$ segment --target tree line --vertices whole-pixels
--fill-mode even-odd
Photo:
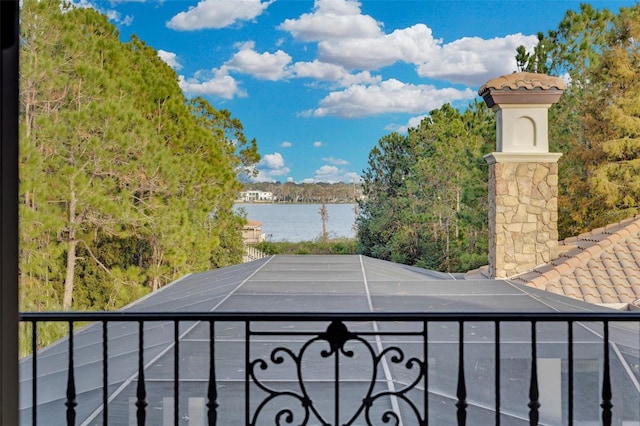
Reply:
[[[245,183],[244,190],[258,190],[272,193],[274,197],[274,202],[283,203],[354,203],[362,196],[362,188],[361,184],[334,183],[328,183],[320,182],[316,183],[272,182],[252,182],[250,183]]]
[[[537,72],[560,76],[568,80],[568,86],[559,103],[551,108],[549,115],[549,142],[551,151],[564,153],[559,162],[558,224],[561,239],[636,215],[640,212],[640,5],[620,9],[617,13],[583,4],[578,11],[567,11],[557,29],[538,34],[538,43],[530,53],[522,45],[514,53],[519,71]],[[462,111],[447,105],[433,111],[406,135],[394,133],[384,136],[372,150],[363,178],[363,194],[358,221],[358,251],[371,256],[446,271],[466,271],[487,263],[488,218],[487,189],[488,167],[482,157],[495,149],[495,117],[482,103],[475,101]]]
[[[158,57],[157,52],[133,35],[129,42],[122,42],[115,27],[103,15],[90,8],[77,8],[56,0],[24,0],[21,11],[20,92],[20,309],[25,310],[114,309],[183,275],[240,262],[243,248],[239,230],[245,221],[233,211],[233,201],[241,186],[237,176],[259,160],[256,142],[245,138],[241,122],[225,110],[217,110],[201,98],[186,100],[179,86],[176,73]]]
[[[483,103],[474,102],[463,112],[447,104],[431,113],[415,128],[410,128],[407,135],[395,132],[383,137],[369,154],[368,166],[363,175],[363,199],[359,203],[359,215],[357,221],[358,250],[365,255],[431,269],[454,271],[464,271],[485,264],[488,245],[487,220],[487,184],[488,166],[482,157],[495,142],[495,126],[494,115]]]

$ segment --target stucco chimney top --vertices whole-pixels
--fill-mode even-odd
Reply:
[[[545,104],[550,105],[557,102],[567,86],[566,82],[560,78],[543,74],[523,72],[519,72],[495,78],[490,80],[481,87],[478,93],[485,101],[488,107],[492,107],[497,104]]]
[[[548,132],[548,111],[552,104],[556,103],[566,88],[566,84],[562,79],[541,74],[525,73],[515,73],[490,80],[478,91],[486,103],[496,114],[496,152],[484,156],[489,164],[489,273],[492,278],[507,278],[532,269],[557,258],[558,234],[557,228],[558,172],[558,160],[562,153],[549,153]]]

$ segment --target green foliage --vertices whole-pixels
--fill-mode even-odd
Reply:
[[[568,87],[560,101],[550,112],[550,149],[564,153],[560,161],[559,204],[559,232],[561,239],[632,216],[640,212],[640,195],[638,191],[638,165],[640,152],[636,142],[640,134],[640,60],[639,49],[640,5],[620,9],[617,14],[606,9],[598,10],[584,3],[578,11],[568,11],[556,30],[551,31],[539,42],[538,49],[546,52],[550,73],[569,76]],[[525,56],[520,48],[515,54],[520,64]]]
[[[604,85],[607,99],[593,120],[597,128],[603,128],[608,131],[600,138],[601,160],[590,169],[591,173],[588,180],[589,186],[596,199],[604,201],[602,210],[596,210],[600,215],[610,219],[621,219],[631,217],[640,213],[640,23],[640,4],[634,7],[622,9],[614,21],[611,29],[608,33],[607,42],[598,65],[592,72],[593,78]]]
[[[537,33],[538,42],[531,54],[527,52],[525,47],[521,45],[516,50],[516,59],[518,71],[537,73],[549,73],[549,60],[548,56],[552,46],[552,41],[541,32]]]
[[[259,160],[256,142],[246,140],[241,123],[225,110],[218,111],[202,99],[185,100],[174,71],[159,58],[156,52],[134,36],[127,44],[120,41],[118,32],[105,16],[90,8],[78,8],[52,0],[22,2],[21,33],[20,261],[21,310],[62,309],[115,309],[185,274],[240,262],[243,250],[240,230],[245,220],[233,211],[233,199],[242,186],[236,177]]]
[[[36,348],[41,349],[69,333],[68,323],[60,322],[39,322],[37,328],[37,335]],[[20,323],[18,333],[18,345],[19,357],[23,357],[32,353],[33,337],[32,323]],[[75,330],[82,326],[80,323],[74,323]]]
[[[257,176],[257,170],[252,166],[260,160],[256,140],[247,141],[243,131],[243,126],[239,119],[233,118],[229,110],[217,110],[210,105],[207,101],[200,97],[196,97],[188,102],[192,112],[201,126],[209,130],[217,139],[227,142],[224,146],[226,156],[237,172],[251,176]]]
[[[364,172],[363,192],[365,197],[359,204],[358,231],[358,251],[363,254],[387,260],[445,271],[459,271],[486,258],[487,248],[487,185],[488,169],[482,155],[490,151],[495,137],[495,123],[493,115],[483,104],[475,102],[463,113],[447,105],[433,111],[405,136],[395,133],[383,137],[369,155],[369,167]]]
[[[356,253],[356,243],[355,239],[328,239],[324,241],[283,242],[275,242],[265,241],[254,245],[257,249],[268,255],[279,255],[322,254],[343,255]]]
[[[284,244],[280,243],[265,241],[264,241],[255,245],[256,248],[262,252],[268,255],[272,255],[281,254],[281,251],[280,247]]]

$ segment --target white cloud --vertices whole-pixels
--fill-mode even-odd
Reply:
[[[305,41],[314,41],[350,38],[363,38],[376,37],[381,33],[380,24],[368,15],[362,15],[360,11],[360,2],[348,0],[315,0],[313,13],[304,14],[297,19],[286,19],[278,28],[289,32],[297,39]]]
[[[107,10],[103,12],[107,17],[109,20],[117,24],[127,26],[131,25],[133,21],[134,17],[130,15],[126,15],[123,19],[119,12],[115,10]]]
[[[213,28],[223,28],[231,25],[238,21],[249,21],[254,19],[262,13],[274,0],[263,2],[260,0],[201,0],[195,7],[191,7],[186,11],[180,12],[167,22],[167,27],[176,30],[186,31]]]
[[[259,175],[252,180],[265,182],[278,180],[283,176],[287,175],[290,171],[290,168],[286,166],[285,160],[280,153],[277,152],[263,155],[256,167]]]
[[[258,164],[259,168],[261,166],[268,169],[279,169],[284,167],[285,163],[284,159],[281,154],[276,152],[272,154],[266,154],[263,156]]]
[[[254,42],[249,42],[244,44],[240,50],[225,64],[230,69],[247,74],[251,75],[259,79],[275,81],[287,77],[290,73],[286,66],[291,62],[291,56],[281,50],[271,53],[267,52],[259,53],[253,50]]]
[[[428,117],[428,115],[421,115],[419,116],[410,118],[406,126],[407,130],[409,128],[414,128],[418,127],[424,118]]]
[[[219,97],[225,99],[231,99],[235,97],[242,97],[247,96],[245,91],[239,87],[238,83],[232,76],[228,75],[228,69],[224,66],[219,69],[214,69],[210,72],[206,72],[200,71],[195,74],[193,78],[187,79],[181,75],[179,77],[179,85],[186,94],[198,96],[199,95],[210,95]]]
[[[360,183],[362,182],[362,178],[358,173],[354,172],[348,172],[343,175],[343,182],[348,183]]]
[[[487,40],[476,37],[465,37],[445,45],[417,67],[419,76],[441,79],[456,83],[461,83],[474,86],[479,86],[495,76],[508,74],[516,71],[515,51],[518,46],[523,45],[530,50],[537,42],[537,37],[532,35],[528,36],[520,34],[515,34],[504,37]]]
[[[385,126],[385,130],[398,132],[399,133],[407,133],[409,128],[413,128],[418,127],[420,123],[424,118],[429,116],[425,114],[410,118],[406,124],[402,125],[392,124]]]
[[[315,183],[319,182],[334,183],[342,182],[349,183],[359,183],[362,179],[357,173],[341,169],[333,165],[323,165],[313,173],[315,177],[303,179],[303,183]]]
[[[285,141],[281,143],[280,146],[284,148],[288,148],[292,146],[292,143],[288,141]]]
[[[524,45],[529,51],[537,42],[537,37],[518,34],[487,40],[476,37],[466,37],[447,44],[434,36],[431,29],[421,22],[409,27],[397,29],[390,33],[384,33],[381,23],[361,13],[360,3],[350,0],[316,0],[313,12],[304,14],[299,18],[284,21],[279,28],[289,32],[296,38],[305,41],[317,41],[317,59],[312,62],[294,64],[294,68],[298,76],[327,81],[339,81],[344,88],[352,84],[373,84],[372,76],[357,75],[361,80],[345,81],[342,70],[373,70],[399,62],[417,65],[417,73],[421,76],[474,86],[479,86],[493,77],[510,73],[516,70],[515,53],[517,46]]]
[[[314,143],[313,141],[313,146],[316,147],[320,147],[324,144],[320,141],[315,141]]]
[[[131,15],[127,15],[119,21],[120,24],[124,26],[129,26],[133,23],[134,17]]]
[[[326,157],[321,160],[334,165],[347,165],[350,163],[347,161],[342,159],[331,157]]]
[[[319,182],[325,182],[334,183],[340,181],[339,174],[340,171],[338,167],[329,165],[324,165],[315,171],[315,180]]]
[[[130,15],[125,15],[124,19],[121,14],[113,9],[104,9],[100,7],[91,0],[72,0],[71,3],[72,6],[78,8],[91,8],[105,15],[109,20],[113,22],[117,25],[124,26],[129,26],[134,22],[134,17]],[[112,5],[118,1],[111,1]],[[137,0],[140,1],[145,1],[143,0]]]
[[[392,112],[415,113],[424,113],[440,107],[445,103],[459,100],[472,99],[477,95],[470,89],[460,90],[453,88],[438,89],[431,85],[419,85],[407,84],[394,79],[384,81],[378,85],[367,86],[363,85],[354,85],[342,91],[332,92],[320,101],[320,107],[312,111],[307,111],[302,114],[319,117],[328,116],[335,116],[351,118],[375,115]]]
[[[356,74],[347,74],[337,82],[341,86],[346,87],[357,84],[377,84],[383,81],[381,76],[372,76],[369,71],[363,71]]]
[[[364,71],[353,75],[342,66],[316,60],[310,62],[297,62],[291,67],[295,77],[300,78],[311,78],[316,80],[337,82],[338,86],[345,87],[354,84],[373,84],[381,81],[381,76],[372,76],[369,71]]]
[[[360,69],[367,70],[376,69],[400,61],[411,63],[424,62],[442,41],[434,39],[430,28],[423,24],[417,24],[408,28],[395,30],[390,34],[385,34],[382,30],[382,23],[378,22],[370,16],[361,14],[359,2],[347,0],[316,0],[313,13],[303,15],[298,19],[287,19],[278,28],[290,32],[295,38],[305,41],[318,41],[318,57],[321,61],[343,66],[349,69]]]
[[[176,53],[166,51],[159,49],[158,52],[158,56],[172,68],[176,70],[182,69],[182,65],[178,62]]]
[[[315,60],[312,62],[298,62],[294,64],[292,68],[297,77],[306,78],[312,78],[317,80],[330,81],[335,81],[344,77],[348,72],[341,66],[324,62],[320,62]]]
[[[431,56],[438,51],[441,40],[434,39],[431,29],[423,24],[417,24],[410,27],[396,30],[389,34],[382,34],[376,37],[366,38],[347,38],[339,40],[329,40],[321,41],[318,45],[318,56],[320,60],[327,62],[341,65],[349,69],[358,69],[373,70],[400,61],[408,63],[420,63],[425,61]]]

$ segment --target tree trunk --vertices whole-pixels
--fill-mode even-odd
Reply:
[[[77,245],[75,225],[76,225],[76,201],[75,193],[72,189],[70,196],[69,209],[69,225],[68,246],[67,255],[66,274],[64,286],[63,309],[65,312],[71,308],[74,282],[74,277],[76,258],[76,249]]]
[[[445,218],[446,232],[446,244],[445,253],[446,271],[450,273],[450,221],[448,217]]]
[[[456,208],[455,229],[455,237],[457,241],[459,238],[459,221],[458,219],[460,216],[461,200],[460,202],[461,194],[461,188],[457,186],[456,191]]]
[[[151,264],[155,266],[153,269],[151,280],[151,285],[152,291],[158,290],[160,286],[160,273],[162,262],[162,256],[160,252],[157,241],[154,240],[152,247],[152,255]]]
[[[321,208],[319,212],[321,217],[322,225],[322,230],[321,241],[325,243],[328,239],[327,227],[328,215],[328,210],[326,206],[325,199],[326,198],[322,198],[322,203]]]
[[[73,239],[70,238],[68,245],[66,275],[64,286],[63,311],[67,311],[71,308],[72,302],[72,297],[74,282],[74,277],[76,258],[76,250],[77,242],[74,237]]]

